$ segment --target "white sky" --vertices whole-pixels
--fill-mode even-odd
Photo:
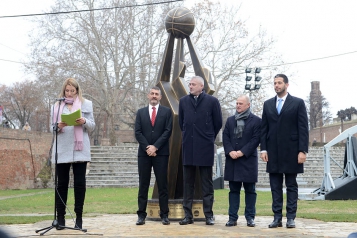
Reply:
[[[275,72],[279,73],[285,73],[291,81],[288,91],[293,95],[305,99],[309,94],[311,86],[311,81],[320,81],[320,90],[330,103],[332,115],[336,116],[338,110],[353,106],[357,107],[356,97],[357,89],[357,79],[354,72],[357,61],[357,1],[353,0],[299,0],[273,0],[269,1],[263,0],[221,0],[221,2],[231,2],[231,4],[241,4],[240,17],[245,20],[249,31],[254,32],[261,26],[266,29],[267,33],[277,40],[275,51],[281,54],[287,63],[321,58],[356,51],[356,53],[348,54],[342,56],[302,63],[290,64],[288,72]],[[29,53],[27,35],[32,26],[27,17],[22,18],[0,18],[0,84],[10,85],[11,83],[32,77],[24,75],[21,64],[9,62],[3,60],[18,61],[25,61],[25,54]],[[53,0],[0,0],[0,16],[47,12]],[[189,7],[189,3],[200,0],[186,0],[185,5]],[[273,85],[271,92],[273,96]]]

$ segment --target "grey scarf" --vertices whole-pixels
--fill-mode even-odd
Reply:
[[[241,138],[243,133],[245,124],[244,120],[248,118],[250,114],[250,108],[247,109],[247,110],[241,113],[238,113],[236,110],[235,117],[235,118],[237,125],[234,129],[234,133],[236,137],[237,138]]]

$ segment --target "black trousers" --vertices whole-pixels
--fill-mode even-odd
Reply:
[[[138,199],[138,208],[137,213],[139,217],[145,218],[147,215],[146,211],[147,205],[148,195],[149,185],[150,187],[151,172],[152,168],[153,168],[158,188],[159,196],[160,218],[168,217],[169,210],[168,203],[167,173],[168,165],[168,155],[162,156],[157,155],[156,157],[149,156],[138,157],[139,186]]]
[[[297,174],[285,173],[287,174],[281,173],[270,173],[269,176],[273,203],[272,204],[272,210],[274,214],[274,219],[282,220],[283,195],[283,181],[285,175],[285,181],[287,198],[286,209],[286,215],[287,219],[295,219],[296,215],[297,208],[298,192],[298,185],[296,180]]]
[[[213,217],[213,210],[212,210],[214,198],[214,192],[212,174],[213,176],[212,166],[198,166],[200,172],[200,176],[202,184],[203,202],[203,211],[206,218]],[[192,209],[193,200],[194,196],[194,189],[196,173],[196,166],[190,166],[184,165],[183,167],[184,185],[184,189],[183,208],[185,212],[185,216],[189,218],[193,218]]]
[[[82,216],[86,190],[86,174],[87,162],[81,162],[79,163],[69,163],[57,164],[57,169],[58,183],[56,195],[55,200],[56,200],[57,216],[61,217],[65,216],[66,212],[66,208],[69,182],[70,176],[69,174],[71,165],[73,170],[74,188],[74,192],[75,200],[74,209],[77,218],[81,218]]]

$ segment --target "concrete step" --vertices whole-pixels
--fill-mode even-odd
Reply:
[[[102,164],[114,164],[112,165],[118,164],[116,165],[125,164],[136,164],[137,166],[137,160],[134,160],[126,158],[112,159],[107,159],[107,160],[100,158],[102,159],[93,160],[92,158],[91,165],[92,166],[94,166]]]
[[[90,171],[87,177],[87,181],[88,187],[138,187],[137,158],[137,151],[138,145],[134,143],[133,144],[114,146],[115,147],[105,146],[101,146],[93,147],[91,151],[92,155],[92,161],[90,165]],[[310,148],[307,160],[304,166],[306,173],[298,175],[298,181],[299,187],[319,187],[322,182],[324,171],[323,148]],[[266,163],[258,159],[258,180],[257,187],[270,187],[269,182],[269,175],[265,172],[266,168]],[[331,150],[330,151],[330,156],[343,166],[344,148],[336,148]],[[330,165],[331,169],[331,177],[336,178],[342,175],[342,169],[331,161]],[[153,171],[151,180],[152,186],[155,182],[155,177]],[[228,187],[228,181],[225,181],[225,187]],[[223,155],[223,172],[224,170],[224,152]],[[216,175],[216,166],[214,166],[213,170]]]
[[[130,172],[126,172],[128,173],[116,174],[88,174],[86,178],[89,179],[89,178],[92,180],[103,179],[103,178],[111,180],[115,179],[120,180],[120,179],[124,180],[131,179],[139,179],[138,173]],[[152,174],[152,179],[154,176],[154,174]]]
[[[91,152],[91,157],[99,158],[102,157],[118,157],[120,158],[124,156],[132,158],[137,156],[137,153],[135,152],[129,153],[131,152],[112,152],[108,153],[102,152],[94,153],[96,152]]]

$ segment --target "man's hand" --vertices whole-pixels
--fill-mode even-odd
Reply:
[[[261,152],[260,157],[264,162],[268,162],[268,156],[267,152]]]
[[[305,162],[306,160],[306,154],[302,152],[299,152],[298,157],[298,163],[301,164]]]
[[[156,156],[156,154],[157,148],[155,146],[151,145],[150,145],[146,147],[146,151],[149,156]]]
[[[231,151],[229,154],[232,159],[237,159],[238,158],[238,154],[237,151]]]
[[[243,151],[242,153],[239,149],[239,151],[237,151],[238,158],[244,156]]]

